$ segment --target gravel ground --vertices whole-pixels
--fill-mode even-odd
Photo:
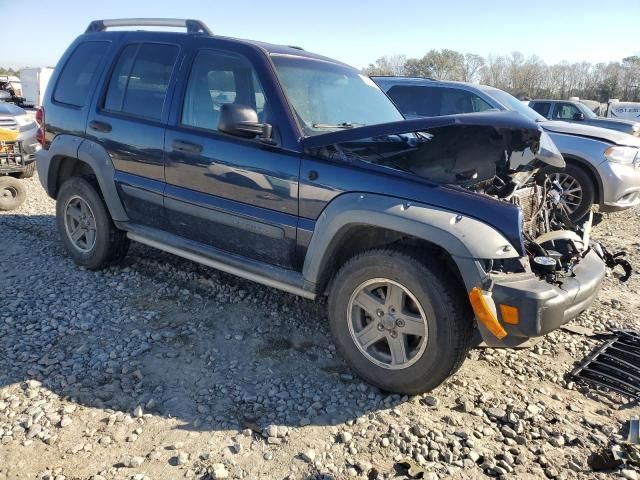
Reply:
[[[599,342],[593,338],[559,330],[527,349],[511,350],[475,349],[457,375],[428,395],[407,398],[382,392],[356,379],[334,351],[322,306],[135,244],[123,265],[97,273],[76,267],[63,251],[55,229],[54,202],[46,196],[36,179],[30,179],[28,202],[15,212],[0,212],[0,353],[0,478],[95,479],[245,478],[252,479],[409,478],[397,463],[408,456],[427,470],[423,478],[483,478],[487,475],[514,478],[639,478],[640,474],[630,469],[594,475],[586,464],[588,455],[612,442],[620,442],[629,417],[640,414],[640,408],[626,405],[621,398],[593,394],[565,380],[565,374]],[[614,327],[638,328],[640,277],[636,274],[624,285],[610,274],[594,306],[572,323],[598,332]],[[640,267],[640,209],[604,216],[593,234],[613,250],[627,249],[631,262]]]

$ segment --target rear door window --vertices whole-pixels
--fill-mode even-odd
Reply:
[[[388,94],[402,113],[409,117],[422,116],[431,117],[440,115],[441,95],[440,88],[436,87],[401,85],[397,85],[388,90]]]
[[[541,115],[545,117],[546,118],[548,118],[549,112],[551,105],[549,102],[535,102],[532,108]]]
[[[118,112],[159,121],[161,117],[166,98],[166,94],[179,51],[178,47],[174,45],[158,44],[134,44],[128,46],[123,50],[113,71],[106,94],[103,106],[106,111]]]
[[[460,114],[486,111],[492,109],[491,105],[474,93],[465,90],[441,87],[397,85],[391,88],[388,93],[402,113],[409,117],[415,116],[430,117],[443,115]]]
[[[53,96],[54,101],[76,106],[81,107],[89,103],[90,89],[98,68],[103,61],[106,53],[109,46],[109,42],[86,42],[79,45],[73,52],[61,71]]]

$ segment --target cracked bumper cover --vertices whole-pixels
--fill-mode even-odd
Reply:
[[[478,321],[478,327],[485,343],[491,346],[515,346],[524,342],[529,338],[545,335],[573,319],[590,306],[596,297],[605,274],[605,262],[591,249],[574,269],[574,277],[564,278],[561,286],[551,284],[533,275],[519,275],[511,274],[491,276],[493,283],[491,294],[498,320],[508,334],[501,341],[493,335]],[[515,307],[519,310],[519,323],[515,325],[505,323],[499,308],[500,304]]]

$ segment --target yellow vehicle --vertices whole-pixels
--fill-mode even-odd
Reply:
[[[28,170],[33,168],[33,165],[25,163],[27,156],[23,153],[22,142],[18,141],[18,131],[0,128],[0,210],[12,210],[20,206],[26,200],[26,189],[24,185],[20,180],[21,177],[27,176]]]

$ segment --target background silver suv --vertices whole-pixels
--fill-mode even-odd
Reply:
[[[532,109],[508,93],[492,87],[461,82],[435,81],[422,78],[398,77],[371,77],[391,97],[405,117],[410,118],[499,110],[517,111],[527,117],[540,123],[543,129],[548,132],[567,162],[566,168],[553,174],[552,178],[560,183],[563,189],[562,200],[571,219],[575,221],[582,219],[590,211],[592,204],[599,204],[601,211],[625,209],[640,204],[640,138],[622,132],[581,124],[547,120]]]

